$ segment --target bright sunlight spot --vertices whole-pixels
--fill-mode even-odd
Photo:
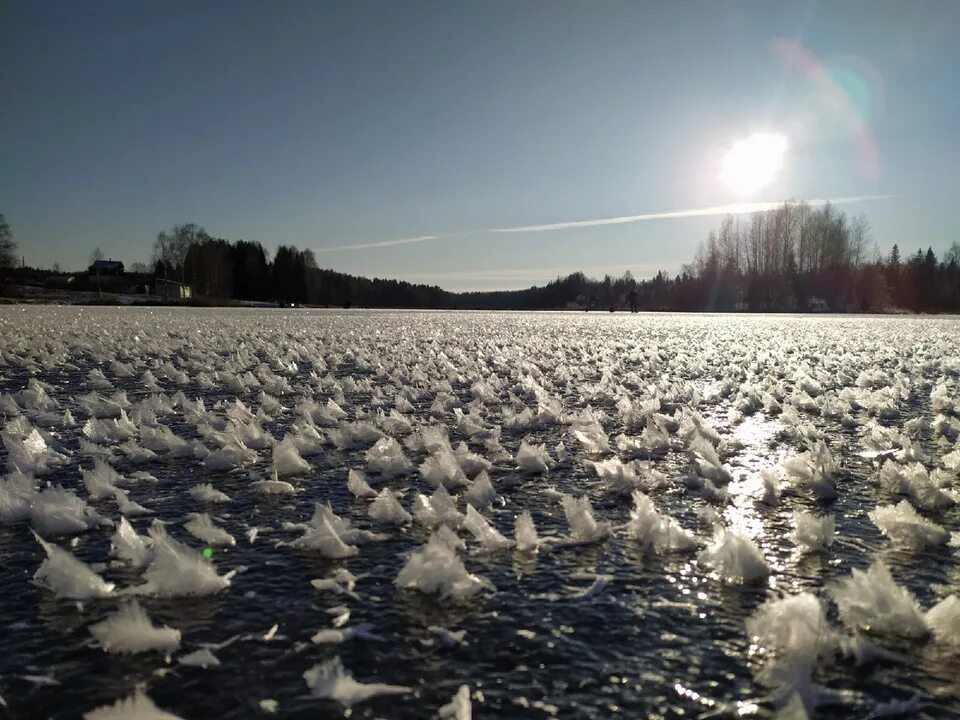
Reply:
[[[783,166],[784,156],[789,144],[786,136],[780,133],[767,132],[753,134],[733,144],[724,156],[721,173],[721,177],[726,185],[735,192],[743,196],[750,196],[766,187],[776,178]]]

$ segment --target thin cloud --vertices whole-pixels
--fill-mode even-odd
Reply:
[[[763,202],[739,203],[675,211],[567,222],[490,229],[492,233],[528,233],[623,224],[652,220],[718,216],[730,214],[736,215],[754,213],[779,207],[783,202]],[[811,206],[821,206],[827,204],[845,204],[886,199],[894,196],[886,195],[871,195],[808,200],[804,202]]]
[[[346,245],[330,247],[314,248],[313,253],[325,253],[387,247],[399,245],[413,244],[438,239],[438,235],[424,235],[413,237],[400,239],[350,245]]]

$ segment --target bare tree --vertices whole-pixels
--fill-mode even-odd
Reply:
[[[90,255],[90,266],[94,269],[97,281],[98,295],[102,295],[102,288],[99,263],[104,260],[104,254],[98,245]]]
[[[810,208],[804,201],[793,207],[797,218],[794,225],[795,245],[795,259],[798,272],[803,273],[810,269],[812,265],[810,258],[811,235]]]
[[[11,268],[16,266],[16,244],[13,239],[11,230],[3,214],[0,214],[0,268]]]
[[[736,270],[740,270],[740,259],[739,234],[736,228],[734,216],[730,215],[726,215],[721,222],[718,238],[717,240],[723,263],[725,267]]]
[[[944,257],[944,264],[948,265],[952,263],[960,266],[960,242],[954,240]]]
[[[865,215],[861,213],[852,219],[849,228],[850,237],[849,241],[850,253],[850,259],[854,267],[859,267],[870,240],[870,225]]]
[[[165,231],[158,234],[154,246],[152,263],[155,267],[158,261],[162,261],[174,271],[179,273],[181,282],[184,282],[186,273],[185,262],[191,247],[210,237],[204,229],[193,223],[174,225],[169,233]]]

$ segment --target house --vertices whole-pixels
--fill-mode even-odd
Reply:
[[[123,262],[110,260],[97,260],[92,263],[88,270],[88,274],[93,281],[98,277],[102,278],[107,277],[122,277],[124,273],[124,267]]]
[[[110,260],[96,260],[88,267],[87,282],[89,287],[100,292],[125,292],[126,284],[124,276],[124,266],[122,262]]]
[[[164,279],[156,277],[154,294],[165,299],[180,300],[185,300],[192,298],[192,289],[190,285]]]

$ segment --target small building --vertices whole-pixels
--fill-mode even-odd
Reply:
[[[165,299],[176,300],[185,300],[192,298],[192,289],[190,285],[160,278],[156,278],[154,294]]]
[[[93,281],[98,277],[102,278],[109,277],[122,277],[124,274],[124,263],[110,259],[109,260],[97,260],[92,263],[88,270],[88,274]]]

